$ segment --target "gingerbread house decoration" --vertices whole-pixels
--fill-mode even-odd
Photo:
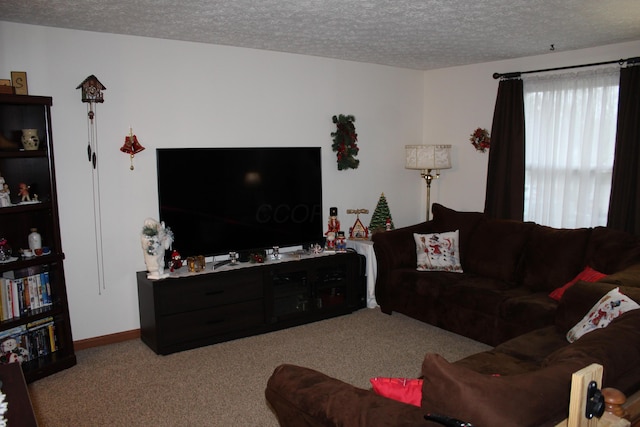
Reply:
[[[369,232],[368,228],[363,225],[359,217],[359,213],[369,213],[368,209],[348,209],[347,212],[349,214],[356,214],[357,216],[356,220],[353,226],[349,230],[349,238],[353,240],[367,240],[369,237]]]

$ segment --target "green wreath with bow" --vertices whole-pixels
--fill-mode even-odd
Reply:
[[[335,123],[337,128],[336,131],[331,133],[333,140],[332,147],[333,151],[337,153],[337,162],[338,170],[342,170],[351,168],[356,169],[359,165],[359,160],[355,158],[359,151],[357,144],[357,135],[354,124],[356,118],[352,115],[343,115],[341,114],[337,116],[335,114],[332,118],[333,123]]]

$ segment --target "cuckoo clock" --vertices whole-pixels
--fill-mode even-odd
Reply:
[[[88,143],[87,150],[88,160],[92,163],[94,170],[97,166],[97,128],[96,105],[98,103],[103,103],[104,101],[102,90],[106,90],[106,87],[93,75],[88,76],[76,89],[81,89],[82,95],[81,101],[87,104],[88,136]]]
[[[97,79],[95,75],[91,75],[85,79],[76,89],[82,89],[82,102],[93,103],[102,103],[104,102],[102,90],[106,90],[106,87]]]

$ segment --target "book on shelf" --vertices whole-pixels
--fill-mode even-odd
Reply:
[[[57,337],[53,317],[47,317],[0,332],[0,363],[4,364],[11,363],[24,363],[52,353],[58,350]]]
[[[50,289],[49,273],[44,271],[17,278],[13,273],[1,278],[0,289],[0,320],[8,320],[20,317],[27,314],[31,311],[52,305],[52,301]]]

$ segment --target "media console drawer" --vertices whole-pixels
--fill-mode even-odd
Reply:
[[[159,328],[164,331],[163,339],[172,343],[186,342],[224,333],[246,329],[260,325],[264,322],[263,300],[261,299],[200,310],[165,316],[160,319]]]
[[[206,274],[182,278],[174,278],[156,282],[158,303],[157,309],[159,314],[170,314],[206,308],[243,301],[263,298],[262,276],[260,272],[243,272],[243,274],[228,274],[234,272],[222,272],[215,274]]]

